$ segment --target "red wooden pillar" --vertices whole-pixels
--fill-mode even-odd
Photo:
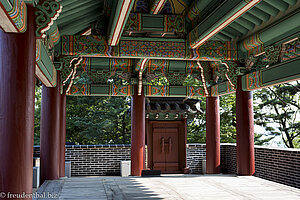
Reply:
[[[64,177],[65,175],[65,152],[66,134],[66,96],[67,95],[63,94],[61,96],[61,102],[60,115],[61,119],[60,124],[60,173],[59,171],[60,177]]]
[[[27,16],[27,29],[25,33],[4,33],[0,28],[0,192],[22,194],[23,192],[28,193],[32,193],[33,140],[34,132],[34,107],[35,77],[34,73],[35,61],[35,46],[34,23],[34,8],[28,5]]]
[[[237,141],[237,175],[253,175],[255,171],[254,147],[254,125],[253,108],[252,91],[242,91],[241,77],[238,77],[237,89],[236,94],[236,123],[237,137],[236,135]]]
[[[41,184],[46,180],[54,180],[59,178],[60,173],[60,157],[61,153],[60,136],[60,132],[61,128],[60,123],[60,115],[61,117],[60,108],[60,104],[61,98],[59,82],[59,72],[58,75],[58,85],[53,88],[47,87],[43,85],[42,92],[41,122],[40,129],[40,156],[41,168],[40,174]]]
[[[206,100],[206,173],[209,174],[219,174],[220,172],[220,124],[219,103],[219,98],[217,97],[207,97]]]
[[[141,172],[144,168],[144,163],[145,165],[144,159],[145,159],[144,155],[145,147],[145,98],[143,90],[141,95],[138,95],[138,90],[136,85],[134,89],[134,94],[132,98],[131,109],[131,175],[134,176],[141,176]]]

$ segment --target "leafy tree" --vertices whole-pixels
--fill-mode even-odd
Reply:
[[[235,94],[230,94],[223,96],[219,97],[220,99],[220,139],[222,143],[235,143],[236,141],[236,99]]]
[[[34,145],[39,145],[40,143],[40,119],[41,103],[41,99],[42,87],[40,86],[36,86],[35,89],[35,103],[34,120]]]
[[[193,119],[190,119],[186,122],[188,123],[187,128],[187,143],[205,143],[206,141],[206,118],[205,113],[204,113],[197,116]],[[201,110],[205,112],[206,106],[206,99],[204,98],[199,98],[200,102],[200,106]]]
[[[300,122],[299,118],[300,106],[300,83],[298,82],[283,84],[268,88],[256,91],[254,96],[256,101],[255,110],[255,123],[265,129],[268,135],[272,137],[281,136],[282,140],[286,146],[290,148],[299,147],[300,131]]]
[[[125,97],[85,97],[67,96],[67,142],[74,142],[78,144],[89,144],[112,143],[130,143],[130,131],[129,99]]]
[[[221,96],[219,100],[220,100],[220,137],[221,143],[236,143],[236,98],[235,94],[228,94],[230,95]],[[199,143],[206,143],[206,118],[205,114],[206,106],[206,98],[200,98],[201,102],[201,109],[205,112],[198,116],[193,120],[189,120],[187,130],[188,128],[187,142],[190,143],[196,142]],[[254,141],[256,145],[263,145],[268,143],[272,138],[262,138],[263,134],[255,133],[254,137]]]
[[[220,139],[222,143],[232,143],[236,142],[236,130],[235,126],[236,122],[235,113],[235,97],[234,93],[229,95],[223,96],[220,97]],[[200,98],[201,102],[201,108],[204,112],[204,113],[198,116],[193,120],[190,120],[187,128],[188,130],[187,142],[191,142],[204,143],[206,142],[206,117],[205,113],[206,107],[206,99],[204,98]]]

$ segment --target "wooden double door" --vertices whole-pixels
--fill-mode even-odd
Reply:
[[[161,170],[162,173],[182,173],[185,166],[186,161],[186,153],[185,144],[186,144],[184,123],[181,121],[175,121],[165,122],[157,121],[153,121],[149,123],[148,135],[148,161],[149,159],[148,168],[155,170]]]

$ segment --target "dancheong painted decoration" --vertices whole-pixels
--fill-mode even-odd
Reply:
[[[34,117],[34,93],[36,85],[42,85],[42,97],[40,120],[40,149],[41,155],[40,182],[55,180],[65,176],[66,110],[67,96],[125,96],[126,101],[131,99],[131,144],[131,176],[150,175],[164,173],[190,173],[189,162],[187,162],[187,124],[191,122],[194,128],[200,123],[206,127],[205,131],[191,133],[197,138],[196,134],[206,134],[206,174],[219,174],[224,171],[221,160],[220,135],[222,118],[219,96],[235,93],[235,113],[233,121],[236,144],[236,164],[230,163],[235,166],[237,175],[254,175],[255,171],[254,122],[252,91],[300,79],[300,0],[0,0],[0,188],[1,194],[32,194],[32,148],[35,128]],[[284,143],[291,148],[294,144],[292,140],[286,141],[283,136]],[[203,115],[196,122],[188,120],[198,115]],[[147,144],[147,166],[145,166],[145,148]],[[294,182],[287,181],[291,186],[295,186]],[[73,105],[77,109],[82,108],[78,105]],[[202,109],[205,104],[205,117]]]
[[[300,78],[299,66],[300,6],[299,0],[211,0],[207,1],[191,0],[125,0],[119,1],[103,0],[86,2],[78,0],[0,0],[1,28],[6,32],[23,33],[27,27],[27,12],[28,6],[33,6],[35,10],[36,64],[36,74],[40,81],[48,87],[55,87],[58,83],[63,88],[62,92],[71,95],[96,95],[129,96],[134,94],[133,86],[138,85],[138,95],[143,90],[146,96],[182,97],[219,96],[235,92],[238,85],[237,80],[241,76],[242,90],[249,91]]]

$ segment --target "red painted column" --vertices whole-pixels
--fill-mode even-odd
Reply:
[[[253,108],[252,91],[242,91],[241,77],[238,77],[237,89],[236,94],[236,125],[237,137],[236,135],[237,141],[237,175],[253,175],[255,171],[254,147],[254,125]]]
[[[34,8],[28,5],[27,16],[27,29],[25,33],[4,33],[0,28],[0,195],[2,191],[6,196],[8,192],[19,194],[32,192],[33,148],[34,124],[34,109],[35,79],[34,71],[35,63],[35,46],[34,23]]]
[[[60,142],[60,132],[61,128],[60,123],[60,104],[61,98],[60,89],[59,85],[54,88],[49,88],[43,85],[42,92],[41,118],[40,133],[40,160],[41,164],[40,173],[40,180],[41,178],[40,185],[46,180],[54,180],[59,178],[60,173],[60,157],[61,153]],[[59,72],[58,74],[58,84],[59,82]]]
[[[65,152],[66,134],[66,96],[67,95],[63,94],[61,96],[61,102],[60,115],[61,119],[60,124],[60,173],[59,171],[60,177],[64,177],[65,175]]]
[[[219,98],[217,97],[207,97],[206,100],[206,173],[209,174],[219,174],[220,172],[220,124],[219,103]]]
[[[134,176],[141,176],[141,172],[144,168],[145,160],[144,162],[145,142],[145,98],[144,93],[142,90],[142,95],[138,95],[138,90],[136,85],[134,89],[134,94],[132,98],[131,105],[131,175]]]

